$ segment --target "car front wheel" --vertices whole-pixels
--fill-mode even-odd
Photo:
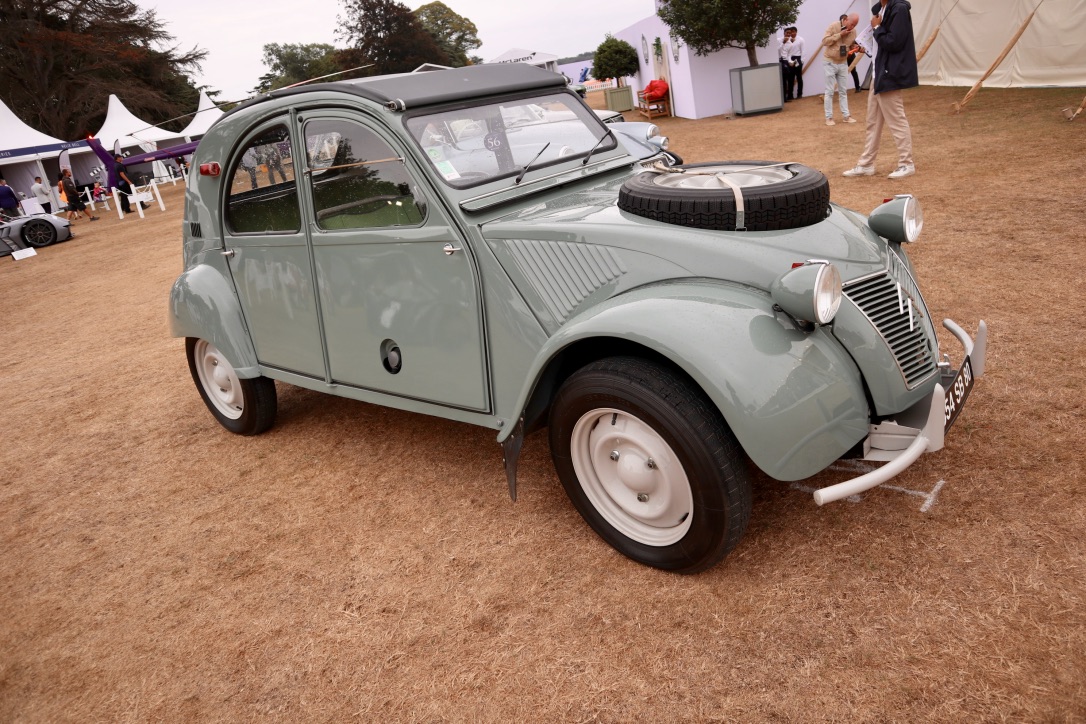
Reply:
[[[190,372],[203,400],[215,418],[229,431],[243,435],[255,435],[265,431],[273,425],[276,417],[277,401],[274,381],[268,378],[241,379],[225,356],[213,345],[205,340],[193,338],[186,338],[186,351]]]
[[[550,437],[552,456],[564,488],[579,513],[602,538],[621,553],[645,565],[683,573],[695,573],[718,563],[738,542],[750,518],[751,487],[742,452],[720,414],[694,385],[665,366],[637,358],[612,358],[590,364],[572,375],[559,390],[551,410]]]
[[[32,219],[24,224],[21,232],[23,240],[27,245],[37,248],[42,248],[50,245],[56,242],[58,236],[56,228],[50,223],[42,219]]]

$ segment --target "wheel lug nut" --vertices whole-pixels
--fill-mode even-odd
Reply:
[[[647,463],[646,463],[648,468],[651,469],[656,469],[656,464],[653,458],[648,458]]]
[[[617,450],[613,450],[610,454],[610,459],[617,462],[619,460],[620,456],[619,452]]]
[[[645,503],[649,501],[649,495],[645,493],[637,493],[637,500],[640,502]]]

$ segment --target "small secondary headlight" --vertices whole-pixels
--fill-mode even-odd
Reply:
[[[919,203],[916,198],[909,194],[901,194],[887,201],[872,211],[868,219],[868,225],[876,233],[891,241],[902,243],[916,241],[923,227],[923,214]]]
[[[659,128],[654,124],[649,124],[646,129],[645,138],[647,140],[659,135]]]
[[[669,139],[665,136],[655,136],[647,139],[647,143],[657,148],[662,151],[667,150],[669,146]]]
[[[809,260],[804,264],[782,274],[770,285],[770,293],[775,303],[783,310],[796,319],[821,325],[830,323],[834,318],[840,306],[842,298],[842,283],[840,274],[837,268],[828,262],[817,260]]]

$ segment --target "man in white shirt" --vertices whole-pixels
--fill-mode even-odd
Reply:
[[[48,191],[42,183],[41,176],[36,176],[31,187],[31,192],[35,198],[47,214],[52,213],[51,208],[51,198]]]
[[[798,29],[794,26],[789,28],[791,35],[791,44],[789,62],[792,78],[796,86],[794,95],[790,91],[788,95],[792,96],[796,99],[802,98],[803,94],[803,65],[804,41],[802,37],[798,36]]]
[[[783,36],[777,36],[778,46],[779,60],[781,71],[783,96],[785,102],[793,100],[792,93],[792,69],[790,64],[792,51],[791,28],[785,28],[783,31]]]

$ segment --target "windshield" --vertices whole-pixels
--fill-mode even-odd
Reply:
[[[443,179],[453,187],[464,188],[506,177],[515,178],[529,164],[533,170],[553,164],[585,157],[607,132],[594,113],[568,94],[560,93],[474,106],[410,117],[407,121],[408,129]],[[596,152],[614,148],[617,142],[610,136],[599,147]]]

